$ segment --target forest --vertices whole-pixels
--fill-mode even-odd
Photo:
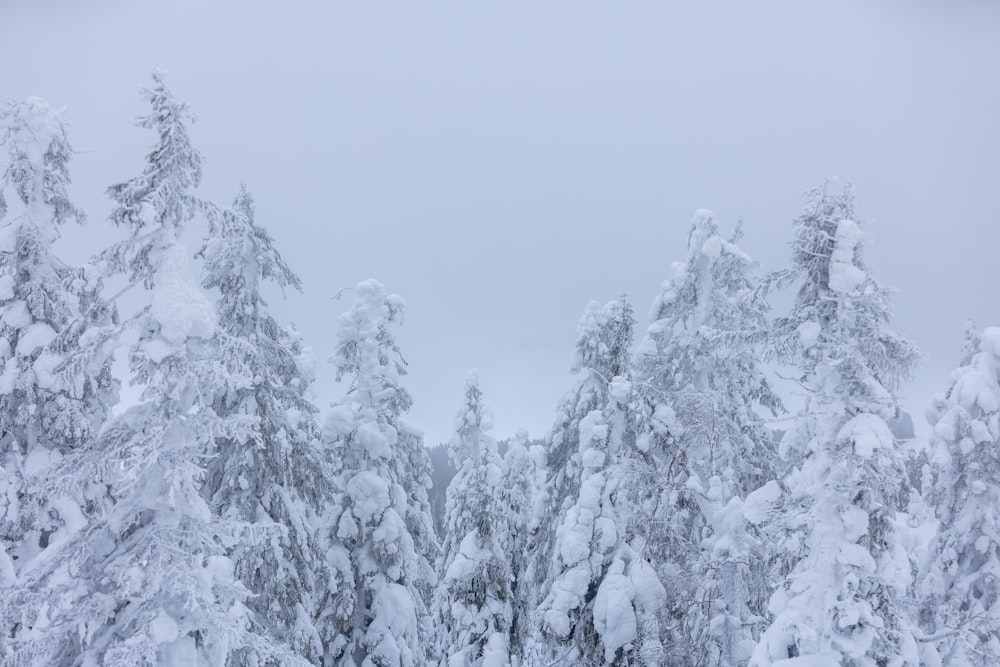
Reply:
[[[685,254],[674,263],[644,322],[626,298],[588,305],[577,325],[572,379],[544,439],[491,434],[492,414],[475,373],[470,371],[448,449],[447,489],[432,485],[431,449],[406,416],[413,402],[395,333],[405,301],[372,278],[345,292],[331,368],[316,368],[306,341],[270,313],[264,289],[301,290],[301,281],[280,253],[245,186],[227,206],[198,197],[203,158],[189,140],[190,113],[157,72],[143,92],[149,112],[137,121],[152,137],[141,174],[110,186],[111,224],[128,234],[81,266],[67,265],[52,253],[62,225],[87,219],[68,196],[73,152],[62,115],[40,99],[0,102],[0,664],[13,666],[318,665],[333,667],[638,667],[823,667],[996,666],[1000,655],[1000,329],[970,327],[949,383],[926,401],[931,437],[912,440],[897,396],[920,358],[916,347],[892,328],[891,292],[876,281],[864,261],[866,230],[850,188],[831,181],[811,191],[789,230],[787,267],[764,274],[740,246],[743,226],[723,231],[708,210],[698,210],[689,227]],[[345,393],[328,408],[317,407],[311,385],[322,372],[334,372]],[[777,376],[794,383],[806,400],[790,410],[774,384]],[[125,293],[140,295],[140,307],[126,312]],[[137,401],[119,399],[124,385],[138,388]],[[191,233],[203,239],[196,249],[183,244]],[[777,294],[788,307],[771,312]],[[113,368],[127,360],[127,378]]]

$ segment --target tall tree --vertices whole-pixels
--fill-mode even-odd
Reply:
[[[428,597],[436,579],[431,564],[437,549],[426,491],[430,484],[429,463],[421,435],[401,419],[413,401],[400,382],[406,366],[389,328],[401,319],[404,303],[400,297],[386,294],[383,285],[372,279],[355,286],[355,301],[340,319],[337,351],[333,358],[339,379],[350,378],[347,394],[329,412],[323,434],[332,459],[339,466],[334,478],[337,495],[327,519],[331,529],[330,557],[339,569],[332,604],[337,633],[330,644],[329,663],[340,667],[405,667],[425,664],[431,654],[431,629],[427,612]]]
[[[631,520],[631,505],[626,499],[636,481],[625,450],[634,446],[633,398],[628,359],[633,321],[629,304],[623,300],[601,306],[591,302],[578,328],[576,367],[588,373],[564,402],[564,415],[558,423],[552,442],[565,450],[565,462],[549,472],[551,497],[566,496],[555,506],[543,559],[551,561],[539,591],[542,638],[541,660],[548,663],[554,660],[581,665],[654,664],[661,656],[656,618],[664,592],[643,552],[645,547]],[[576,446],[572,453],[565,446],[571,440]],[[571,423],[575,432],[562,431]]]
[[[852,666],[917,664],[916,645],[901,606],[908,595],[910,566],[895,526],[896,511],[905,505],[906,475],[901,451],[886,422],[899,412],[894,390],[915,365],[917,350],[890,328],[890,294],[869,275],[862,257],[864,235],[854,211],[852,189],[832,193],[828,186],[811,192],[805,211],[795,220],[791,267],[773,277],[773,285],[796,285],[796,296],[789,314],[775,321],[779,359],[802,370],[799,382],[807,391],[806,404],[781,442],[781,451],[794,467],[784,480],[787,492],[775,530],[779,556],[788,575],[769,602],[774,617],[754,652],[750,665],[764,667],[795,657],[800,664]]]
[[[218,416],[211,407],[214,396],[250,383],[249,373],[232,362],[239,352],[219,336],[212,306],[195,284],[187,268],[187,253],[177,240],[184,226],[202,206],[192,191],[200,179],[201,156],[189,144],[186,127],[187,106],[174,100],[158,73],[144,94],[154,109],[138,123],[157,132],[159,141],[147,159],[142,175],[109,189],[116,205],[111,220],[128,228],[130,236],[103,255],[109,269],[151,289],[151,304],[129,320],[138,337],[129,354],[133,382],[143,387],[139,402],[111,421],[100,434],[62,459],[51,489],[88,497],[87,517],[79,517],[77,529],[62,538],[59,550],[23,577],[13,604],[22,609],[22,630],[17,639],[18,658],[27,663],[129,665],[187,664],[224,664],[231,652],[249,648],[258,661],[286,657],[253,629],[252,617],[242,603],[247,591],[233,576],[233,565],[224,552],[233,542],[253,537],[239,523],[213,516],[201,493],[206,458],[214,451],[215,438],[247,439],[257,423],[250,415]]]
[[[739,248],[740,227],[726,240],[709,211],[697,211],[689,231],[686,257],[674,266],[652,308],[652,319],[635,357],[641,428],[639,443],[661,484],[652,520],[658,529],[649,536],[649,547],[657,556],[669,594],[670,623],[669,642],[681,663],[696,657],[705,665],[735,665],[747,660],[755,639],[755,623],[764,614],[768,589],[760,577],[762,556],[739,520],[739,502],[774,476],[776,454],[770,431],[758,412],[762,409],[776,413],[782,406],[758,361],[770,328],[751,259]]]
[[[242,438],[216,438],[216,453],[209,463],[205,488],[212,510],[226,519],[266,526],[280,525],[284,533],[259,542],[240,541],[228,553],[235,565],[236,575],[253,595],[247,603],[260,627],[308,661],[318,665],[335,631],[324,609],[332,579],[315,527],[330,493],[315,414],[317,410],[308,398],[313,376],[298,335],[275,322],[261,291],[265,282],[300,291],[301,281],[282,259],[270,235],[254,221],[254,202],[243,185],[230,209],[207,207],[210,235],[200,253],[205,259],[204,288],[218,290],[219,338],[227,337],[238,353],[230,359],[238,365],[229,372],[248,374],[252,382],[233,386],[221,385],[223,392],[212,399],[213,411],[220,417],[254,417],[257,427]],[[231,655],[232,664],[245,664],[246,651]]]
[[[941,664],[956,667],[983,667],[1000,663],[1000,328],[988,328],[980,333],[971,332],[963,364],[954,372],[948,392],[937,399],[930,415],[933,427],[931,442],[936,473],[928,498],[935,508],[940,528],[933,545],[933,558],[922,584],[922,620],[939,653]]]
[[[494,439],[486,434],[492,428],[492,413],[483,402],[477,376],[471,372],[466,381],[465,401],[456,418],[456,432],[451,443],[451,456],[459,472],[448,487],[446,528],[438,570],[440,583],[435,596],[435,617],[438,623],[441,665],[451,667],[503,667],[511,663],[511,633],[513,618],[513,584],[511,534],[508,527],[509,513],[502,503],[503,465]]]
[[[68,349],[72,348],[80,319],[112,317],[110,307],[96,296],[101,284],[91,272],[67,266],[53,254],[53,245],[60,235],[60,227],[72,219],[83,224],[85,214],[70,201],[68,164],[73,154],[61,115],[39,98],[0,105],[0,144],[8,159],[0,175],[0,359],[0,595],[16,582],[19,573],[47,546],[51,535],[78,511],[69,498],[50,498],[39,492],[54,460],[94,436],[105,420],[118,390],[105,357],[64,377],[59,368]],[[9,211],[4,193],[13,192],[15,205]],[[15,630],[5,624],[1,645]]]

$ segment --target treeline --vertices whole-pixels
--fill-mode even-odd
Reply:
[[[690,227],[686,255],[674,265],[640,334],[628,299],[589,304],[578,326],[573,383],[542,446],[521,432],[498,449],[479,382],[471,373],[448,452],[456,470],[436,527],[430,499],[431,467],[421,434],[404,420],[413,400],[404,386],[405,364],[392,334],[405,304],[374,279],[358,284],[338,325],[334,367],[347,392],[322,416],[312,400],[313,367],[299,334],[274,320],[261,293],[267,284],[298,290],[302,285],[255,217],[253,198],[244,186],[228,207],[198,197],[202,158],[188,140],[188,106],[174,99],[158,73],[143,94],[152,108],[138,123],[157,137],[140,174],[110,187],[111,223],[128,234],[82,267],[67,266],[52,253],[62,225],[86,218],[68,196],[71,149],[60,115],[38,98],[0,105],[0,662],[6,665],[107,665],[552,666],[879,667],[1000,665],[1000,329],[970,330],[960,366],[929,412],[934,432],[928,443],[904,449],[888,425],[901,414],[896,393],[918,361],[916,349],[890,327],[891,295],[872,278],[863,261],[864,234],[850,188],[818,187],[793,223],[789,267],[763,276],[739,245],[742,229],[725,235],[708,211],[698,211]],[[806,398],[790,415],[770,382],[774,365],[783,368]],[[124,355],[139,399],[121,407],[113,360]],[[146,295],[137,311],[124,312],[109,280]],[[793,292],[791,309],[774,317],[767,301],[779,289]],[[180,241],[202,223],[204,241],[194,254]],[[788,426],[779,439],[769,425],[776,417]],[[188,264],[198,259],[200,285]]]

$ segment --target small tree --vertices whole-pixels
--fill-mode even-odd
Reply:
[[[465,403],[456,418],[456,432],[451,444],[452,460],[459,470],[448,489],[446,529],[438,571],[440,584],[435,597],[435,616],[438,621],[441,664],[451,666],[503,667],[510,664],[513,599],[511,560],[513,556],[508,511],[502,504],[503,468],[495,440],[486,434],[492,426],[492,415],[484,404],[476,375],[471,372],[466,382]]]
[[[937,475],[928,497],[935,509],[940,529],[933,546],[933,558],[922,584],[922,619],[939,653],[942,664],[958,667],[983,667],[1000,663],[1000,328],[988,328],[981,333],[971,333],[963,365],[952,374],[952,383],[947,393],[938,398],[930,415],[933,427],[931,444]]]
[[[339,379],[351,378],[345,397],[332,407],[325,423],[324,438],[338,468],[334,478],[336,497],[327,520],[332,537],[329,556],[339,571],[330,604],[336,629],[326,660],[343,667],[404,667],[423,664],[429,659],[431,630],[426,612],[427,599],[435,578],[430,562],[437,551],[427,494],[430,482],[429,463],[420,435],[400,419],[413,402],[400,381],[405,364],[388,327],[400,321],[404,304],[400,297],[386,294],[381,284],[371,279],[356,286],[353,306],[341,317],[337,350],[333,358]]]
[[[773,284],[798,286],[791,313],[775,321],[777,352],[782,360],[801,369],[800,384],[807,389],[807,403],[781,442],[781,451],[794,467],[784,480],[787,492],[775,530],[778,555],[787,576],[769,602],[774,618],[754,652],[750,665],[765,667],[794,656],[818,666],[916,665],[916,646],[902,608],[908,594],[910,565],[895,526],[896,512],[905,505],[905,468],[901,453],[886,421],[899,412],[894,390],[915,365],[916,350],[890,328],[890,295],[868,273],[862,257],[864,235],[853,210],[853,193],[849,188],[834,194],[825,187],[811,192],[805,212],[794,222],[792,267],[773,277]]]

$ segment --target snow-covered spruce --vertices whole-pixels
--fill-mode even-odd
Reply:
[[[242,603],[247,595],[224,552],[238,542],[266,537],[251,526],[213,515],[203,498],[204,465],[219,438],[248,439],[257,422],[251,415],[216,415],[211,400],[251,383],[235,362],[240,352],[219,336],[213,308],[187,271],[188,254],[176,238],[200,205],[191,191],[200,179],[200,158],[187,142],[185,106],[174,100],[158,74],[145,94],[154,109],[139,124],[157,131],[160,141],[149,156],[142,175],[110,189],[116,204],[112,219],[127,226],[131,236],[104,256],[110,269],[152,289],[151,304],[129,320],[138,336],[129,357],[133,381],[143,387],[139,402],[109,422],[99,436],[86,441],[61,460],[48,492],[86,498],[85,513],[77,513],[72,528],[20,579],[17,600],[27,614],[15,646],[15,664],[120,666],[188,664],[223,665],[234,651],[245,650],[254,657],[248,664],[295,660],[255,631],[252,616]]]
[[[763,408],[774,414],[782,406],[770,387],[758,360],[768,333],[767,307],[759,293],[751,259],[738,247],[740,228],[728,239],[724,238],[709,211],[698,211],[691,224],[685,260],[675,263],[652,307],[650,324],[635,356],[636,391],[639,397],[640,425],[637,446],[645,455],[640,459],[650,493],[659,500],[645,510],[655,527],[646,538],[666,588],[669,617],[664,643],[670,647],[669,664],[743,665],[753,648],[769,591],[762,573],[765,557],[751,527],[742,519],[741,500],[774,476],[776,455],[770,432],[758,413]]]
[[[890,295],[869,275],[862,259],[863,233],[853,210],[853,191],[830,192],[827,186],[812,192],[804,212],[795,220],[792,266],[771,279],[775,285],[794,285],[797,294],[790,313],[775,322],[778,358],[801,369],[800,383],[807,391],[807,402],[779,445],[784,458],[794,466],[783,481],[787,491],[778,520],[772,526],[782,572],[788,573],[769,602],[773,618],[748,663],[754,667],[803,665],[861,667],[917,665],[917,647],[904,608],[911,582],[911,566],[896,527],[897,511],[906,505],[906,474],[901,452],[886,422],[899,412],[894,390],[915,365],[916,350],[890,328]]]
[[[67,266],[52,254],[52,245],[59,236],[59,228],[69,220],[84,221],[84,213],[70,201],[68,162],[73,154],[61,116],[39,98],[0,105],[0,148],[7,159],[0,158],[0,631],[0,662],[7,662],[24,626],[14,590],[20,574],[53,542],[58,541],[78,517],[83,498],[50,497],[42,491],[54,461],[97,433],[115,399],[116,388],[106,356],[65,376],[59,369],[66,348],[72,348],[82,324],[90,317],[110,317],[110,309],[96,295],[100,285],[91,272]],[[8,208],[7,193],[14,195]]]
[[[558,422],[555,434],[562,449],[569,440],[577,444],[574,452],[566,451],[562,470],[551,470],[550,484],[551,497],[566,496],[550,518],[551,544],[546,546],[551,563],[541,587],[538,615],[542,633],[536,658],[542,664],[610,665],[655,664],[662,656],[657,615],[663,603],[663,590],[644,554],[643,541],[632,530],[626,488],[635,481],[623,454],[636,435],[630,409],[632,398],[628,361],[633,319],[626,301],[613,301],[603,307],[591,302],[578,328],[576,368],[588,373],[566,400],[562,424],[573,423],[576,433],[561,431]]]
[[[503,465],[494,439],[486,433],[492,428],[492,415],[483,401],[476,374],[471,373],[466,381],[465,401],[456,418],[456,432],[451,443],[451,455],[458,472],[447,489],[446,526],[438,568],[439,582],[434,601],[434,614],[438,632],[438,651],[441,667],[503,667],[511,663],[511,634],[513,619],[513,574],[511,564],[514,546],[508,524],[511,515],[503,502]]]
[[[388,327],[399,322],[404,304],[400,297],[386,294],[381,283],[370,279],[354,287],[355,301],[340,319],[337,351],[331,360],[337,365],[337,379],[350,378],[348,393],[329,410],[324,429],[324,440],[337,470],[334,475],[336,496],[325,520],[328,527],[328,555],[337,571],[330,606],[335,630],[325,662],[340,667],[408,667],[427,664],[432,652],[432,628],[426,607],[436,578],[431,564],[438,550],[426,491],[430,483],[429,462],[421,434],[401,419],[413,401],[400,382],[405,364]]]
[[[218,291],[219,339],[226,338],[236,351],[236,367],[227,371],[252,378],[249,384],[225,385],[211,403],[218,417],[249,416],[256,418],[256,429],[240,438],[217,437],[215,454],[209,463],[204,490],[213,512],[226,519],[267,526],[280,525],[282,532],[273,531],[265,541],[235,543],[228,553],[234,563],[236,576],[253,593],[247,602],[258,625],[310,663],[319,664],[336,632],[327,604],[333,576],[315,530],[330,494],[314,407],[308,397],[313,377],[311,361],[296,332],[281,327],[270,314],[261,292],[264,282],[271,282],[282,288],[300,289],[300,281],[279,254],[270,235],[254,221],[254,202],[244,185],[229,210],[207,206],[210,235],[200,253],[205,262],[204,288]],[[231,656],[231,664],[246,664],[251,657],[244,650]]]
[[[940,663],[954,667],[985,667],[1000,664],[1000,328],[988,328],[981,333],[971,333],[963,364],[953,373],[951,385],[946,394],[938,397],[928,415],[932,423],[931,456],[937,475],[928,497],[936,512],[940,528],[933,545],[933,558],[921,585],[923,622],[928,644],[936,646]],[[929,655],[924,662],[932,665]]]

